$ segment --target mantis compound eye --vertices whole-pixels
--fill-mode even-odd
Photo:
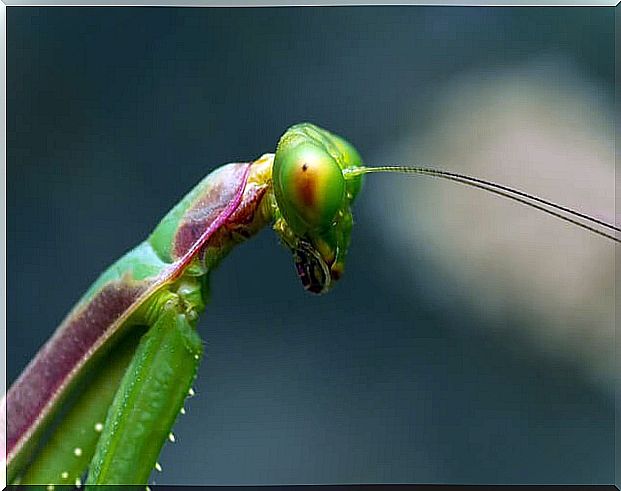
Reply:
[[[301,235],[311,231],[325,230],[331,226],[338,211],[342,207],[345,193],[345,181],[341,168],[336,161],[326,150],[312,142],[304,142],[285,152],[277,152],[273,169],[273,179],[275,196],[282,213],[292,230]]]

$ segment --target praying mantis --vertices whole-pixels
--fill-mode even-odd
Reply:
[[[10,389],[2,403],[6,406],[7,480],[24,484],[65,485],[146,484],[165,440],[174,438],[171,429],[192,387],[205,348],[195,326],[199,315],[205,310],[209,291],[209,275],[235,246],[242,243],[270,224],[284,245],[292,252],[295,268],[305,290],[317,294],[327,293],[343,275],[353,224],[352,206],[368,173],[393,172],[437,177],[481,189],[533,207],[617,243],[618,227],[527,193],[477,178],[431,168],[386,166],[365,167],[357,150],[344,139],[307,122],[289,128],[280,139],[274,154],[265,154],[253,162],[227,164],[210,173],[165,216],[145,241],[123,256],[97,279]]]

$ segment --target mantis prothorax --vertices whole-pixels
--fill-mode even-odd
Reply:
[[[145,484],[190,390],[203,352],[202,342],[195,329],[198,316],[205,308],[210,273],[233,246],[248,239],[269,223],[291,251],[298,274],[305,289],[314,293],[326,293],[343,274],[353,221],[351,207],[361,188],[364,174],[386,172],[421,174],[451,180],[488,191],[528,205],[619,243],[619,228],[576,211],[511,188],[480,179],[425,167],[365,167],[356,149],[344,139],[306,122],[289,128],[280,139],[275,154],[266,154],[251,163],[235,163],[222,166],[208,175],[165,216],[146,241],[127,253],[97,279],[10,389],[6,397],[8,482],[49,485],[64,484],[119,484]]]

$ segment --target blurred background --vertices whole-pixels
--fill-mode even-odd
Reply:
[[[246,161],[273,150],[280,135],[293,123],[309,120],[351,140],[369,164],[423,163],[500,182],[553,200],[610,221],[614,220],[614,10],[610,8],[484,8],[430,7],[266,8],[8,8],[7,13],[7,283],[7,382],[11,383],[96,276],[120,255],[143,239],[172,205],[210,170],[229,161]],[[207,351],[195,390],[175,428],[178,443],[165,445],[155,483],[186,484],[426,483],[611,483],[614,478],[614,247],[606,240],[519,205],[479,191],[425,177],[375,176],[368,177],[355,209],[355,227],[345,277],[328,296],[313,297],[300,287],[289,255],[269,230],[234,251],[212,276],[212,301],[199,326]]]

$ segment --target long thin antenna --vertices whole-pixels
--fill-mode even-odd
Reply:
[[[456,173],[425,167],[399,166],[380,166],[376,167],[358,167],[344,170],[345,177],[371,173],[392,172],[424,175],[438,177],[457,182],[487,191],[524,204],[594,233],[620,243],[620,239],[615,236],[562,214],[554,210],[559,210],[571,216],[579,218],[617,232],[621,232],[621,228],[572,209],[565,207],[544,199],[507,186],[501,185],[493,182]]]

